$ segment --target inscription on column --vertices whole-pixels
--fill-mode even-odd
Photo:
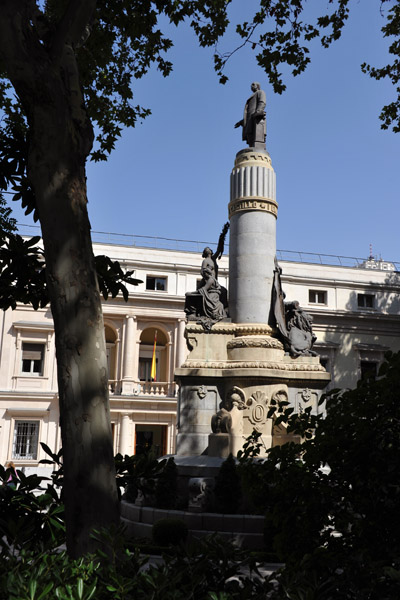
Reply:
[[[276,218],[278,210],[278,207],[276,202],[272,200],[260,199],[238,199],[228,204],[229,217],[239,212],[251,210],[255,210],[260,211],[272,213]]]

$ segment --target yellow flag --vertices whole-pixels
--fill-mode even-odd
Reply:
[[[151,368],[151,380],[154,381],[156,380],[156,352],[157,334],[157,330],[155,330],[154,342],[153,349],[152,361]]]

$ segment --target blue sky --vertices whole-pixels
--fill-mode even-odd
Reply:
[[[378,115],[382,106],[394,98],[393,86],[384,81],[376,82],[361,72],[360,64],[365,61],[379,67],[387,63],[387,41],[383,40],[380,29],[384,23],[379,14],[380,1],[353,1],[352,14],[341,39],[327,50],[313,43],[310,65],[304,74],[294,79],[289,73],[286,78],[287,90],[282,96],[275,95],[262,70],[257,66],[251,50],[242,50],[234,55],[227,67],[228,83],[221,87],[213,70],[212,51],[198,48],[195,37],[188,27],[170,28],[175,46],[168,56],[174,64],[174,72],[166,80],[155,70],[134,85],[135,102],[151,109],[153,114],[134,129],[125,131],[108,163],[88,164],[89,213],[93,230],[215,242],[227,217],[229,178],[235,155],[243,146],[240,130],[232,127],[240,119],[253,80],[259,81],[267,94],[267,146],[277,178],[278,221],[277,226],[277,248],[361,257],[368,256],[370,243],[374,253],[386,260],[400,260],[398,241],[400,190],[399,147],[400,135],[381,130]],[[245,10],[257,5],[257,0],[233,1],[232,23]],[[237,41],[232,27],[220,46],[224,51],[235,47]],[[29,219],[17,211],[16,216],[21,223],[30,223]],[[310,3],[325,9],[328,0]]]

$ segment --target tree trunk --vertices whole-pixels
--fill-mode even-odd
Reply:
[[[93,529],[118,523],[119,518],[109,410],[106,348],[100,298],[95,269],[87,208],[85,163],[92,146],[93,130],[85,110],[79,82],[79,74],[73,47],[73,37],[79,37],[95,4],[94,0],[71,1],[51,43],[43,44],[33,26],[32,3],[26,1],[0,0],[0,57],[28,118],[29,137],[28,177],[35,193],[45,252],[48,289],[54,321],[57,359],[61,430],[65,472],[64,495],[66,511],[67,547],[71,556],[79,556],[94,549],[96,545],[90,534]]]
[[[55,330],[61,429],[65,476],[64,491],[67,531],[67,547],[70,555],[77,556],[94,549],[95,543],[89,536],[93,528],[105,527],[118,521],[118,508],[108,398],[108,376],[105,340],[100,298],[97,284],[86,205],[86,187],[83,168],[76,165],[55,169],[45,167],[49,164],[44,155],[41,164],[31,155],[30,168],[32,181],[41,178],[35,185],[35,189],[44,187],[51,191],[46,199],[42,200],[44,192],[37,195],[45,251],[47,279]],[[71,155],[70,163],[75,161]]]

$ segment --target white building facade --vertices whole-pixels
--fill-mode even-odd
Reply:
[[[110,401],[114,451],[129,455],[141,452],[154,445],[159,455],[173,453],[175,449],[178,393],[173,373],[186,359],[184,298],[186,292],[195,290],[200,279],[201,251],[169,250],[121,244],[95,243],[95,254],[106,254],[134,273],[134,277],[143,280],[139,286],[130,286],[128,303],[120,297],[103,302],[105,334],[108,352]],[[322,363],[332,375],[331,387],[354,387],[361,376],[376,371],[387,350],[400,351],[400,275],[390,263],[369,261],[353,266],[326,265],[296,260],[281,260],[278,253],[279,263],[282,269],[282,283],[287,300],[296,300],[314,317],[314,331],[317,337],[315,348],[320,355]],[[61,443],[59,424],[54,332],[50,308],[35,310],[19,304],[14,311],[9,310],[1,314],[0,361],[0,462],[13,461],[17,468],[25,467],[27,472],[41,470],[37,463],[46,456],[39,442],[43,442],[54,451],[58,451]],[[224,255],[219,264],[219,282],[229,289],[228,274],[228,257]],[[156,380],[151,382],[150,374],[155,332],[157,332],[156,357]]]

